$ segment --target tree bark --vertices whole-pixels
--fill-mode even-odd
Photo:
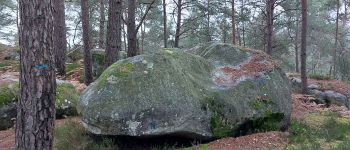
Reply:
[[[207,42],[210,42],[211,40],[210,25],[210,0],[207,0]]]
[[[99,33],[99,48],[100,48],[104,49],[105,47],[105,39],[104,41],[105,35],[105,6],[104,1],[106,0],[100,0],[100,18]]]
[[[137,54],[138,49],[137,48],[137,38],[135,18],[136,2],[136,0],[128,0],[128,15],[127,28],[128,46],[127,56],[130,57],[136,56]]]
[[[231,11],[232,22],[232,44],[236,45],[236,32],[235,17],[235,7],[234,9],[235,5],[235,1],[233,0],[231,1],[232,13]]]
[[[121,51],[122,44],[121,37],[121,32],[122,26],[121,28],[122,22],[122,0],[109,0],[109,12],[108,17],[107,34],[106,57],[105,55],[106,60],[105,65],[106,68],[110,66],[112,64],[117,61],[119,51]]]
[[[65,62],[66,58],[67,42],[66,32],[65,17],[65,7],[64,0],[55,0],[51,2],[53,2],[54,12],[53,10],[54,26],[54,44],[55,60],[55,64],[58,74],[63,76],[64,74],[65,76]]]
[[[306,53],[306,49],[307,31],[307,0],[303,0],[301,1],[302,11],[302,23],[301,40],[301,72],[302,88],[302,92],[303,94],[307,94],[308,93],[307,84],[308,80],[307,82],[306,62],[307,57]]]
[[[53,5],[53,1],[49,0],[19,0],[20,20],[20,47],[21,51],[20,68],[20,97],[17,106],[16,133],[16,150],[32,150],[53,149],[53,134],[55,119],[55,91],[56,89],[55,74],[53,32],[54,34]]]
[[[181,15],[182,11],[182,0],[178,0],[177,3],[177,19],[176,26],[175,37],[174,46],[175,48],[179,48],[180,34],[181,36],[180,30],[181,32],[181,27],[182,13]]]
[[[167,48],[168,37],[167,32],[167,19],[166,4],[166,0],[163,0],[163,29],[164,27],[163,32],[164,44],[164,48]]]
[[[295,50],[295,62],[296,68],[295,66],[295,70],[298,74],[300,72],[299,65],[299,51],[298,53],[299,49],[299,45],[298,47],[299,41],[298,42],[299,38],[299,29],[298,31],[299,25],[299,20],[297,19],[296,23],[295,40],[294,44]]]
[[[267,25],[267,31],[266,44],[267,42],[266,50],[267,54],[272,55],[272,45],[273,29],[273,18],[274,6],[275,0],[268,0],[267,3],[266,7],[267,17],[267,21],[266,19]]]
[[[245,37],[245,21],[242,21],[242,38],[241,36],[243,46],[245,47],[246,46]],[[241,8],[241,16],[245,15],[244,14],[244,10],[243,12],[245,4],[245,0],[241,0],[241,5],[242,3]]]
[[[336,0],[337,9],[336,16],[336,24],[335,39],[334,47],[333,60],[333,76],[335,79],[337,72],[335,71],[337,71],[336,67],[337,55],[337,50],[338,40],[339,24],[339,10],[340,6],[339,4],[339,0]]]
[[[92,50],[91,43],[90,34],[89,15],[89,11],[88,0],[81,0],[81,6],[82,16],[81,14],[82,20],[83,35],[84,51],[84,62],[85,80],[85,84],[88,85],[93,82],[92,63],[91,48]]]

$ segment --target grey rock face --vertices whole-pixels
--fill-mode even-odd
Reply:
[[[167,49],[118,61],[103,72],[99,79],[88,87],[80,97],[77,108],[82,117],[83,124],[91,133],[105,135],[123,135],[145,137],[172,134],[186,136],[192,138],[208,138],[224,136],[246,132],[242,127],[251,122],[260,123],[263,128],[270,125],[277,128],[286,128],[289,123],[291,111],[291,84],[285,75],[273,61],[266,55],[256,51],[246,50],[226,44],[210,44],[196,47],[185,52],[179,50],[173,51]],[[249,70],[251,64],[263,67],[258,70]],[[269,121],[270,124],[263,124]]]

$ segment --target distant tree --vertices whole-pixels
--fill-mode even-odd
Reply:
[[[167,44],[168,40],[166,39],[168,39],[167,28],[167,17],[166,4],[166,0],[163,0],[163,5],[162,3],[163,9],[163,32],[164,44],[164,48],[167,48]]]
[[[273,31],[273,26],[274,16],[274,12],[275,4],[276,0],[267,0],[266,9],[266,20],[267,24],[266,39],[266,50],[267,54],[272,55],[272,47]]]
[[[235,1],[233,0],[231,0],[231,5],[232,9],[231,13],[232,21],[232,42],[235,46],[236,42],[236,28],[235,13],[235,7],[234,9],[235,5]]]
[[[99,23],[100,21],[99,30],[99,48],[100,48],[104,49],[105,47],[105,6],[104,1],[106,0],[100,0],[100,19]]]
[[[54,142],[53,141],[54,136],[53,136],[55,120],[55,93],[56,85],[55,78],[54,49],[53,36],[54,32],[53,7],[52,9],[53,3],[51,0],[19,0],[20,20],[21,18],[20,29],[20,47],[21,51],[20,68],[20,97],[17,106],[16,133],[16,150],[32,150],[53,149]]]
[[[301,0],[302,14],[302,22],[301,39],[301,72],[302,88],[302,92],[303,94],[307,94],[308,92],[307,83],[307,79],[306,62],[307,57],[306,55],[306,51],[307,27],[307,0]]]
[[[135,18],[136,4],[136,0],[128,0],[128,12],[127,27],[128,45],[128,47],[127,56],[130,57],[136,56],[138,52],[137,41],[137,34],[140,28],[145,20],[147,15],[155,1],[156,0],[151,0],[148,6],[140,20],[138,25],[136,27]]]
[[[88,0],[81,0],[81,12],[83,32],[84,53],[84,70],[85,80],[85,84],[88,85],[93,82],[92,64],[91,49],[92,49],[91,42],[90,32],[89,17],[89,11]]]
[[[335,71],[337,71],[336,67],[337,57],[338,39],[339,38],[338,36],[339,32],[338,34],[339,30],[339,11],[340,7],[339,0],[336,0],[336,22],[335,27],[336,25],[335,38],[334,48],[333,59],[333,76],[336,77],[337,72]]]
[[[179,47],[179,44],[181,33],[182,35],[181,30],[181,26],[182,14],[183,4],[182,0],[177,0],[176,4],[177,12],[176,27],[175,36],[174,47],[177,48]]]
[[[53,10],[54,22],[54,42],[55,60],[55,64],[58,74],[63,76],[64,74],[65,76],[65,65],[67,46],[66,28],[65,19],[65,7],[64,0],[55,0],[51,2],[53,2],[54,12]]]
[[[118,56],[118,52],[121,51],[122,45],[121,37],[122,23],[122,0],[109,0],[109,8],[108,17],[107,34],[106,57],[105,55],[106,60],[105,64],[106,68],[112,64],[117,61]]]

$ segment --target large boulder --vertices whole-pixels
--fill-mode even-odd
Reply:
[[[82,117],[83,124],[91,133],[103,135],[122,135],[142,137],[165,135],[178,135],[193,138],[200,138],[204,139],[234,135],[240,135],[260,131],[284,129],[288,128],[291,111],[291,85],[285,75],[279,68],[278,63],[274,62],[269,56],[258,51],[244,49],[225,44],[209,44],[196,47],[185,52],[178,50],[163,49],[155,52],[126,59],[117,62],[104,71],[102,75],[83,92],[78,103],[77,108]]]

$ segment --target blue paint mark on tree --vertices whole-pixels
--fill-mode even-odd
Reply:
[[[48,68],[48,65],[46,64],[40,64],[36,65],[32,68],[40,69],[44,69]]]

